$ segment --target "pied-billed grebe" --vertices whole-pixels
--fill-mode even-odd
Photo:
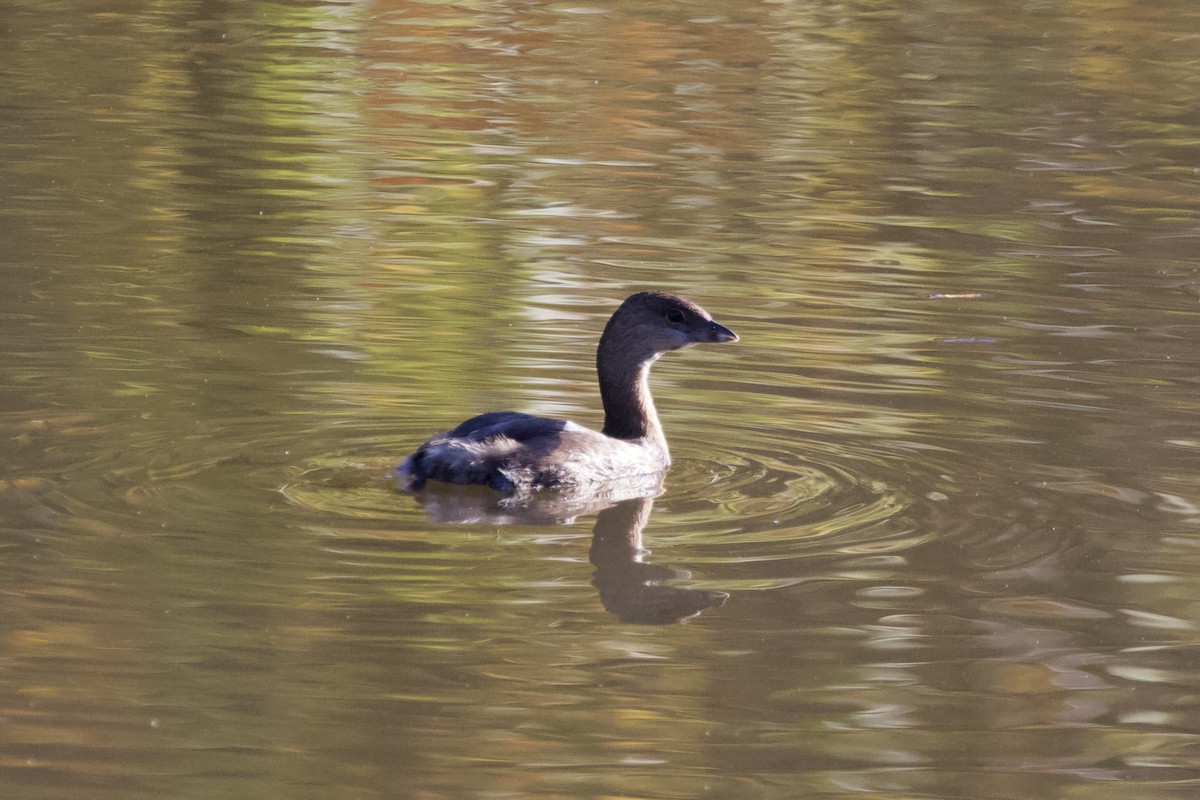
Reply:
[[[737,341],[737,335],[717,322],[701,307],[684,298],[656,292],[643,292],[628,297],[608,321],[598,347],[597,368],[605,419],[601,433],[569,421],[538,417],[516,412],[488,412],[468,420],[451,430],[427,440],[396,469],[401,487],[420,490],[427,480],[464,484],[484,484],[503,492],[534,490],[549,487],[579,487],[662,473],[671,465],[667,444],[648,388],[649,366],[665,352],[695,344]]]

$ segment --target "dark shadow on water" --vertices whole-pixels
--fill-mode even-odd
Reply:
[[[433,485],[415,495],[431,519],[438,522],[506,525],[558,525],[572,523],[578,515],[597,514],[588,558],[595,568],[593,581],[605,609],[623,623],[661,625],[684,622],[710,608],[722,606],[730,595],[720,591],[688,589],[664,582],[690,578],[690,572],[661,565],[644,563],[643,531],[649,521],[655,497],[662,493],[660,477],[608,488],[602,493],[576,494],[544,492],[528,495],[503,496],[486,487]]]

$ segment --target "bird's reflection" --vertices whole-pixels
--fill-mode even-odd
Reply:
[[[599,512],[588,557],[595,568],[593,585],[598,589],[603,606],[622,622],[640,624],[668,624],[686,621],[709,608],[723,605],[728,596],[723,592],[664,585],[661,581],[690,577],[688,572],[665,566],[643,563],[642,559],[648,552],[642,546],[642,532],[649,519],[654,498],[646,497],[622,501]]]
[[[687,571],[644,562],[643,531],[650,518],[654,499],[663,489],[657,477],[653,481],[614,487],[603,494],[573,495],[547,492],[524,496],[504,497],[485,487],[437,487],[416,494],[430,518],[439,522],[538,525],[568,524],[581,515],[597,513],[588,560],[595,566],[593,585],[597,588],[603,607],[625,624],[670,624],[684,622],[710,608],[722,606],[729,595],[719,591],[688,589],[663,582],[690,577]]]
[[[577,517],[597,513],[621,501],[655,497],[663,491],[662,476],[651,475],[609,483],[602,488],[583,491],[549,490],[510,494],[501,494],[486,486],[431,483],[425,488],[414,493],[431,520],[448,523],[502,525],[571,525]]]

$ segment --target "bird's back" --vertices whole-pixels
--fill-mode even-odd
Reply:
[[[404,488],[419,489],[429,480],[461,484],[484,484],[500,491],[584,485],[637,475],[660,473],[670,465],[667,454],[642,442],[619,440],[569,421],[506,411],[486,413],[467,420],[448,432],[432,437],[400,465],[397,474]]]

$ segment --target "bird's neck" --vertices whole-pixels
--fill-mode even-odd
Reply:
[[[605,417],[603,433],[612,437],[625,440],[644,439],[666,451],[666,442],[650,392],[648,380],[650,366],[657,358],[657,353],[641,358],[629,358],[625,349],[621,348],[608,337],[603,337],[598,351],[597,364],[601,396]]]

